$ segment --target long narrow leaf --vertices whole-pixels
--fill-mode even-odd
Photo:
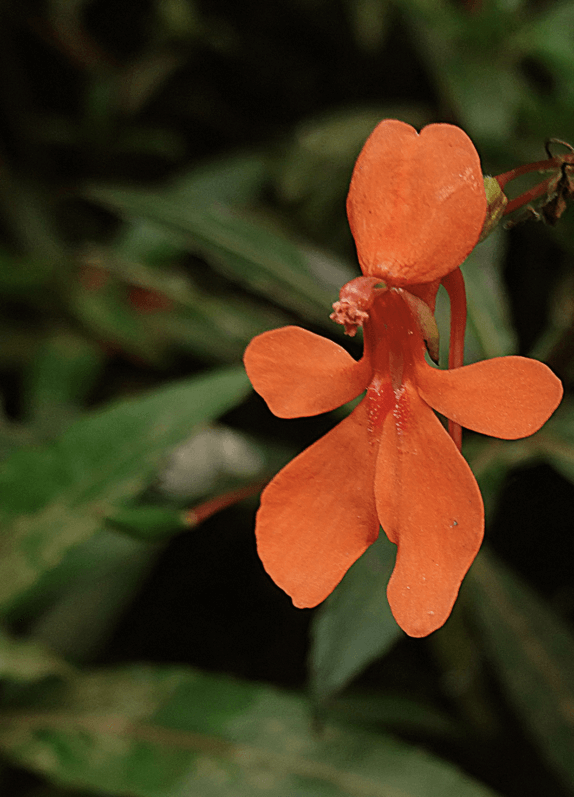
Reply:
[[[245,285],[251,290],[320,323],[327,323],[329,306],[336,297],[314,277],[308,268],[306,258],[301,249],[285,237],[252,220],[228,208],[217,205],[199,207],[195,205],[189,206],[166,195],[136,190],[92,186],[87,193],[88,197],[117,211],[129,218],[143,218],[160,225],[183,242],[188,242],[188,248],[202,253],[213,267],[220,269],[226,276]]]
[[[491,791],[447,764],[413,747],[378,735],[331,724],[313,732],[307,701],[266,686],[172,667],[133,666],[120,669],[90,673],[71,681],[66,689],[0,715],[0,749],[14,760],[70,787],[83,787],[100,793],[138,797],[264,797],[345,797],[494,797]]]
[[[137,494],[147,483],[170,448],[189,436],[196,425],[211,421],[242,400],[250,388],[242,368],[232,367],[211,372],[159,390],[145,396],[119,402],[108,409],[92,413],[69,428],[54,445],[44,449],[19,451],[7,460],[0,476],[0,609],[5,610],[44,573],[57,565],[68,550],[87,539],[102,526],[103,519]]]
[[[310,684],[313,695],[320,700],[326,699],[346,685],[373,661],[386,653],[402,633],[391,613],[386,594],[386,589],[394,563],[396,548],[381,531],[380,537],[352,567],[341,583],[315,616],[312,627],[312,646],[310,656]]]
[[[562,621],[518,578],[493,557],[483,552],[473,566],[467,579],[472,586],[474,594],[473,609],[487,646],[488,654],[496,666],[507,691],[532,738],[558,774],[570,788],[574,788],[574,647],[574,636]]]

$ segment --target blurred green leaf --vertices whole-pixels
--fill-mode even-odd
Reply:
[[[118,112],[118,82],[115,70],[100,70],[92,70],[88,75],[88,82],[83,96],[84,102],[82,125],[82,135],[97,149],[104,147],[107,141],[111,139],[114,122]]]
[[[439,56],[435,62],[444,66],[443,76],[458,107],[458,115],[466,130],[475,137],[500,141],[510,136],[526,88],[517,69],[510,64],[504,51],[498,53],[498,57],[490,51],[483,52],[480,57],[469,55],[463,46],[457,48],[455,57],[447,64]]]
[[[468,318],[473,334],[478,341],[481,349],[482,357],[488,358],[502,356],[516,352],[517,348],[516,334],[512,325],[505,287],[501,275],[501,269],[505,248],[505,237],[503,231],[497,230],[476,247],[465,261],[462,269],[467,290]],[[480,359],[480,355],[471,359]]]
[[[136,154],[143,155],[160,156],[169,161],[177,161],[184,157],[186,149],[184,140],[180,133],[163,127],[157,127],[137,125],[128,126],[126,125],[116,139],[109,142],[111,147],[117,152],[119,157]]]
[[[490,3],[481,5],[479,14],[449,3],[424,0],[403,0],[401,7],[406,13],[406,19],[413,32],[418,50],[432,70],[435,82],[444,98],[455,107],[458,119],[470,135],[493,141],[503,141],[512,135],[516,118],[527,90],[508,43],[509,34],[517,23],[516,15],[517,4]]]
[[[110,527],[134,536],[139,539],[155,541],[165,539],[190,527],[189,523],[186,519],[186,511],[180,508],[160,505],[146,504],[137,504],[120,508],[110,516],[106,517],[106,522]]]
[[[108,347],[117,347],[147,361],[156,364],[164,362],[168,354],[165,336],[161,336],[156,313],[152,318],[152,324],[147,314],[141,314],[131,305],[127,288],[118,281],[110,279],[108,274],[103,270],[102,284],[96,287],[81,279],[71,285],[68,295],[71,311],[98,341]]]
[[[230,206],[238,206],[250,204],[257,198],[267,178],[269,170],[269,157],[255,152],[244,152],[236,155],[224,156],[196,166],[188,172],[180,174],[166,189],[167,195],[187,206],[219,204]]]
[[[114,255],[121,259],[149,266],[160,267],[169,264],[186,253],[186,247],[184,246],[160,225],[154,223],[146,219],[134,219],[125,222],[121,227],[114,242],[113,249]]]
[[[347,0],[347,12],[350,17],[358,46],[367,52],[376,52],[382,46],[388,28],[390,5],[389,0]]]
[[[53,276],[53,265],[46,260],[16,256],[2,248],[0,252],[0,294],[11,296],[25,295],[44,286]]]
[[[30,429],[21,424],[14,423],[6,417],[1,405],[0,408],[0,464],[16,451],[22,448],[37,442],[35,436]]]
[[[546,423],[540,432],[534,437],[538,452],[548,460],[564,478],[574,483],[574,404],[571,399],[565,398],[552,417]]]
[[[269,329],[287,324],[286,316],[271,308],[262,306],[247,298],[239,296],[210,295],[196,290],[194,297],[188,302],[176,305],[171,312],[164,315],[161,325],[156,320],[148,319],[152,326],[162,329],[165,336],[174,345],[203,357],[223,362],[237,362],[242,356],[246,346],[253,337]],[[180,296],[180,301],[185,297]]]
[[[412,28],[419,51],[432,71],[435,83],[446,101],[455,107],[458,120],[470,135],[492,142],[503,142],[513,135],[515,122],[524,98],[527,94],[527,88],[517,62],[517,53],[509,44],[513,32],[520,24],[519,3],[484,2],[474,10],[442,1],[416,0],[403,0],[401,6],[407,13],[408,23]]]
[[[163,0],[156,5],[160,23],[163,24],[171,36],[186,39],[195,33],[199,25],[198,14],[194,0]]]
[[[84,542],[68,550],[59,564],[48,571],[12,605],[8,617],[11,623],[32,623],[33,634],[76,662],[97,649],[117,615],[131,598],[165,539],[192,527],[193,523],[185,514],[203,499],[212,500],[229,490],[241,488],[279,469],[294,453],[275,446],[263,445],[232,429],[216,425],[203,428],[184,440],[161,463],[150,489],[132,499],[117,505],[112,514],[102,518],[102,528]]]
[[[47,439],[54,438],[74,419],[101,372],[103,365],[103,354],[94,344],[81,337],[67,333],[56,333],[40,343],[25,374],[25,384],[23,404],[23,414],[38,436]]]
[[[14,638],[5,631],[0,628],[0,678],[24,683],[37,681],[50,676],[70,676],[73,671],[69,665],[42,645],[32,640]]]
[[[17,242],[18,250],[26,253],[20,262],[23,279],[31,278],[34,283],[42,279],[42,271],[46,277],[55,273],[54,263],[65,269],[68,253],[54,221],[49,199],[50,188],[30,176],[26,179],[21,172],[15,176],[7,167],[7,163],[3,162],[0,174],[0,205],[12,228],[10,238]],[[18,277],[13,273],[14,262],[7,267],[13,272],[8,278],[18,281]]]
[[[481,630],[488,654],[496,666],[506,691],[534,741],[556,772],[570,788],[574,788],[574,646],[574,636],[562,620],[530,589],[491,554],[482,552],[466,577],[473,594],[472,610]]]
[[[32,637],[76,664],[94,658],[117,626],[118,619],[133,599],[159,552],[161,547],[150,541],[139,540],[103,527],[82,543],[68,550],[59,564],[44,574],[12,607],[7,620],[25,623]]]
[[[501,275],[501,271],[506,239],[504,233],[497,230],[475,248],[461,266],[466,288],[468,320],[465,337],[465,362],[475,362],[482,359],[514,353],[517,348],[516,334],[512,326],[506,291]],[[450,319],[450,305],[446,291],[441,286],[437,295],[435,314],[440,332],[440,362],[446,364],[448,360]]]
[[[164,190],[167,197],[186,205],[197,205],[201,207],[217,203],[234,206],[246,204],[254,201],[262,186],[268,170],[267,158],[254,153],[245,153],[240,155],[223,157],[195,167],[190,171],[180,175]],[[188,248],[174,236],[172,231],[145,218],[136,218],[126,222],[116,237],[113,249],[117,257],[151,266],[161,266],[185,254]]]
[[[538,452],[548,460],[563,477],[574,483],[574,403],[567,397],[534,439]]]
[[[132,600],[161,549],[159,545],[149,541],[139,540],[105,527],[102,522],[102,527],[83,542],[67,550],[59,564],[43,573],[41,577],[12,604],[7,616],[7,622],[26,627],[33,638],[74,663],[80,663],[96,655],[117,625],[118,618]]]
[[[541,59],[561,86],[571,95],[574,76],[574,64],[572,60],[572,54],[574,23],[574,6],[567,0],[562,2],[555,2],[541,7],[541,11],[517,32],[512,41],[513,47],[519,47],[523,52]]]
[[[131,62],[123,72],[117,75],[117,80],[120,85],[115,87],[121,98],[121,110],[123,114],[135,115],[148,105],[153,97],[158,94],[163,86],[182,65],[184,61],[183,52],[168,52],[163,48],[160,52],[155,50],[149,51],[137,60]],[[173,4],[173,0],[156,4],[157,10]],[[152,132],[154,128],[142,127],[142,131]]]
[[[56,566],[69,549],[87,539],[100,528],[104,517],[111,514],[128,499],[138,494],[151,478],[168,450],[190,434],[194,426],[210,421],[242,400],[250,388],[242,368],[231,367],[198,376],[153,392],[145,396],[121,401],[107,409],[92,413],[76,423],[50,448],[17,452],[6,461],[0,477],[0,511],[2,522],[2,537],[0,541],[0,605],[5,610],[46,571]]]
[[[161,226],[184,243],[192,251],[200,252],[215,269],[219,270],[227,277],[287,308],[325,325],[329,324],[328,309],[334,300],[332,290],[322,285],[309,270],[307,259],[300,247],[281,234],[224,206],[214,205],[207,206],[187,205],[165,194],[100,186],[88,189],[86,193],[90,199],[113,209],[130,218],[137,217],[147,219]]]
[[[306,701],[266,686],[170,667],[135,666],[89,673],[62,687],[21,706],[0,714],[0,746],[11,759],[70,787],[83,787],[110,794],[137,797],[187,797],[192,794],[214,797],[251,797],[255,795],[311,797],[342,797],[351,795],[373,797],[494,797],[491,791],[449,765],[413,747],[385,737],[329,724],[314,734]]]
[[[447,713],[436,707],[407,696],[382,694],[374,690],[354,692],[350,689],[350,693],[336,696],[329,704],[328,714],[330,718],[375,730],[398,731],[412,735],[424,736],[435,739],[439,738],[460,739],[462,731],[460,724],[456,723]]]
[[[473,435],[463,440],[463,452],[479,484],[484,503],[487,518],[495,510],[499,493],[505,479],[511,469],[540,457],[539,439],[540,431],[537,435],[522,439],[511,441]]]
[[[174,350],[190,351],[202,358],[225,362],[236,362],[242,355],[247,344],[256,334],[288,323],[286,316],[230,289],[226,294],[221,291],[208,292],[194,284],[190,276],[172,263],[175,249],[172,241],[165,243],[163,230],[145,223],[131,228],[134,234],[120,240],[119,248],[91,250],[84,254],[84,268],[69,293],[72,312],[105,343],[119,346],[124,350],[160,365],[164,365]],[[141,240],[135,238],[141,232]]]
[[[319,700],[325,700],[346,685],[373,661],[388,652],[402,633],[391,613],[386,594],[386,589],[394,564],[396,549],[381,529],[378,540],[367,550],[351,568],[336,589],[314,616],[312,627],[312,645],[310,653],[310,686],[312,694]]]

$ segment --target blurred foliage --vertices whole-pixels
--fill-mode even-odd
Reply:
[[[567,797],[574,794],[574,411],[570,397],[537,436],[508,444],[468,434],[464,445],[486,500],[488,546],[470,572],[451,620],[428,640],[407,640],[393,621],[384,594],[395,550],[383,537],[355,564],[333,595],[316,612],[298,611],[264,574],[254,551],[253,522],[257,490],[283,463],[330,427],[333,417],[280,422],[250,390],[239,360],[248,341],[262,331],[293,322],[338,338],[356,356],[361,350],[327,319],[340,286],[358,273],[343,206],[353,162],[371,129],[386,116],[419,126],[443,120],[461,125],[476,143],[486,173],[496,174],[544,156],[544,141],[552,136],[574,143],[574,7],[569,0],[131,0],[5,0],[0,6],[0,364],[3,407],[0,417],[0,677],[0,791],[13,797],[303,795]],[[568,210],[554,228],[530,222],[499,230],[473,252],[464,267],[469,296],[468,361],[519,351],[549,362],[570,392],[574,378],[574,211]],[[437,315],[442,330],[448,322],[448,301],[439,296]]]

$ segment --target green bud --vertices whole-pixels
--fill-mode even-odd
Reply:
[[[502,190],[496,178],[488,176],[484,176],[484,184],[487,201],[487,211],[479,242],[485,239],[496,227],[502,218],[508,201],[508,199]]]

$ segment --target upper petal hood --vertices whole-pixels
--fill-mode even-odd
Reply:
[[[397,120],[389,119],[381,122],[369,137],[355,165],[347,201],[349,223],[356,243],[358,257],[363,273],[368,276],[377,276],[395,286],[424,283],[440,278],[459,266],[478,241],[485,217],[487,204],[479,158],[472,142],[461,129],[445,123],[426,126],[419,135],[413,127]]]
[[[272,412],[279,417],[288,418],[311,416],[332,410],[355,398],[367,387],[372,369],[366,358],[356,361],[340,346],[330,340],[295,326],[289,326],[263,333],[252,340],[245,351],[244,362],[248,376],[255,390],[264,398]]]

